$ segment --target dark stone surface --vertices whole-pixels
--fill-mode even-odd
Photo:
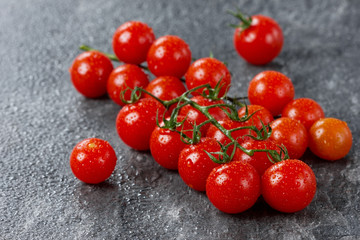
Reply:
[[[0,182],[0,239],[249,239],[360,239],[360,208],[359,123],[360,79],[360,1],[353,0],[311,1],[240,1],[237,5],[253,14],[261,13],[275,18],[284,29],[285,45],[279,57],[272,63],[264,67],[251,66],[238,57],[232,46],[232,30],[226,25],[234,20],[224,12],[232,8],[235,3],[215,1],[137,1],[56,1],[34,0],[7,1],[1,0],[0,5],[0,108],[1,118],[0,133],[1,139]],[[156,35],[175,34],[187,40],[195,58],[207,56],[210,50],[221,60],[228,62],[233,75],[233,87],[230,95],[245,95],[248,83],[256,73],[266,69],[281,71],[292,78],[296,91],[296,97],[309,97],[319,101],[328,116],[339,118],[348,122],[354,137],[353,147],[346,158],[333,163],[318,159],[309,152],[302,158],[314,169],[318,183],[318,190],[312,203],[303,211],[292,214],[283,214],[270,209],[262,199],[251,209],[239,215],[227,215],[216,210],[207,199],[205,194],[193,191],[184,184],[176,172],[164,170],[154,162],[150,154],[133,151],[121,142],[115,130],[115,120],[119,107],[106,98],[95,100],[86,99],[75,91],[69,79],[68,69],[76,55],[80,53],[77,48],[80,44],[85,43],[110,52],[112,33],[123,22],[136,19],[146,22],[153,28]],[[108,181],[96,186],[83,184],[74,177],[69,166],[69,155],[74,145],[82,139],[88,137],[98,137],[108,140],[116,150],[118,161],[115,171]]]

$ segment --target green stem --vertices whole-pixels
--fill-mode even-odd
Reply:
[[[215,107],[226,107],[232,109],[235,107],[228,104],[216,104],[209,106],[202,106],[188,98],[189,94],[199,89],[204,88],[211,89],[210,84],[206,84],[197,87],[193,89],[187,91],[180,96],[174,99],[168,101],[164,101],[160,99],[143,89],[135,86],[134,93],[137,91],[143,92],[151,96],[158,101],[165,107],[168,109],[171,105],[180,102],[181,104],[176,107],[171,114],[170,121],[176,121],[177,116],[180,109],[181,108],[187,105],[189,105],[203,114],[209,119],[195,127],[194,132],[199,132],[200,128],[207,123],[211,123],[221,131],[225,136],[229,138],[232,143],[238,148],[249,156],[253,156],[255,152],[267,152],[273,158],[275,162],[281,161],[281,156],[276,150],[262,149],[252,149],[250,150],[245,148],[238,143],[237,140],[232,137],[231,132],[242,129],[250,129],[255,131],[258,135],[260,131],[253,126],[240,127],[238,128],[227,130],[209,113],[209,109]],[[197,136],[193,136],[193,139],[189,139],[185,134],[182,134],[182,137],[186,139],[188,143],[192,144],[196,144],[200,139],[197,138]],[[174,124],[168,124],[173,127]]]
[[[231,25],[231,26],[236,28],[241,27],[243,31],[251,26],[252,18],[249,16],[244,15],[238,8],[236,12],[234,12],[229,10],[227,12],[241,21],[243,23],[240,25]]]

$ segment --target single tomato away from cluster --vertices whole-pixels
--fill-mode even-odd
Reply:
[[[113,171],[115,167],[117,159],[115,152],[111,146],[107,141],[101,139],[95,138],[90,138],[81,141],[76,145],[72,151],[70,158],[70,166],[72,171],[77,178],[82,181],[86,183],[92,184],[96,184],[104,181],[109,178]]]
[[[263,65],[271,62],[274,58],[278,56],[281,51],[283,45],[284,39],[281,27],[279,25],[275,20],[269,17],[261,15],[256,15],[249,17],[244,16],[240,13],[233,13],[234,16],[238,18],[241,22],[236,28],[233,38],[233,42],[236,50],[240,56],[250,63],[256,65]]]

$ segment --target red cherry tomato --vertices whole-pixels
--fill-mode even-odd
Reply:
[[[145,90],[162,100],[171,100],[182,95],[186,90],[184,86],[181,81],[177,78],[172,76],[162,76],[157,78],[150,82],[150,83],[146,88]],[[145,97],[151,98],[151,96],[146,94],[145,93]]]
[[[120,61],[137,65],[145,61],[147,56],[148,51],[150,47],[155,40],[155,36],[152,29],[146,24],[142,22],[136,21],[130,21],[121,25],[115,32],[113,36],[113,49],[116,55]]]
[[[273,121],[274,119],[271,113],[265,108],[261,106],[257,105],[249,105],[247,106],[248,110],[248,116],[256,112],[249,120],[245,122],[247,126],[248,125],[252,125],[259,129],[262,129],[263,125],[262,127],[261,120],[265,126],[266,125]],[[245,106],[244,108],[243,106],[238,112],[240,118],[244,116],[245,116],[246,110]]]
[[[288,103],[285,107],[282,112],[282,117],[287,117],[298,120],[299,121],[304,125],[307,130],[309,130],[312,125],[318,120],[325,117],[324,112],[320,105],[315,101],[311,99],[307,98],[300,98],[292,101]]]
[[[251,24],[248,28],[244,29],[244,27],[237,28],[234,33],[233,40],[235,48],[239,55],[243,58],[248,62],[255,65],[262,65],[266,64],[270,62],[276,57],[277,57],[281,50],[283,45],[283,36],[282,31],[278,23],[271,18],[266,16],[260,15],[256,15],[251,17]]]
[[[207,180],[206,187],[206,193],[211,203],[220,210],[227,213],[234,214],[242,212],[248,209],[254,205],[260,195],[260,178],[254,167],[249,164],[241,162],[232,162],[219,166],[212,170]]]
[[[115,167],[117,159],[115,152],[111,146],[108,142],[101,139],[94,138],[91,138],[80,141],[74,148],[71,154],[70,159],[70,166],[73,173],[78,179],[86,183],[92,184],[96,184],[104,181],[109,178],[113,171]]]
[[[338,160],[346,156],[350,150],[352,145],[352,134],[346,122],[333,118],[323,118],[314,123],[310,129],[309,146],[310,150],[317,156],[321,158],[326,160],[333,161]]]
[[[165,168],[170,169],[174,169],[172,170],[178,169],[178,161],[180,153],[184,147],[189,146],[181,141],[181,136],[178,132],[172,131],[168,129],[164,129],[159,127],[155,127],[154,131],[152,133],[150,140],[150,147],[151,153],[155,161]],[[180,127],[177,128],[177,131],[181,131],[189,137],[192,138],[192,131],[186,131],[193,129],[191,123],[185,120],[184,124]],[[180,122],[184,120],[184,116],[179,115],[176,121]],[[163,126],[162,122],[159,126]]]
[[[113,69],[113,65],[108,57],[101,53],[96,51],[89,51],[81,54],[76,57],[69,70],[70,72],[72,82],[76,90],[86,97],[91,98],[96,98],[101,96],[106,93],[106,86],[108,78],[110,74]]]
[[[225,64],[218,60],[214,58],[202,58],[192,63],[185,75],[186,80],[186,84],[189,90],[204,84],[209,84],[213,89],[220,80],[221,89],[219,93],[219,97],[223,97],[230,88],[231,80],[231,76],[229,71]],[[193,93],[193,95],[197,95],[203,93],[203,88],[202,88]]]
[[[189,121],[193,124],[194,124],[198,125],[209,119],[206,116],[196,109],[189,105],[185,105],[187,106],[182,107],[180,111],[180,114],[186,116]],[[201,106],[209,106],[217,104],[223,104],[225,103],[221,100],[216,100],[216,101],[205,98],[202,96],[196,96],[190,99]],[[223,119],[227,117],[226,113],[219,107],[209,108],[209,113],[217,120],[219,120]],[[206,133],[211,124],[209,123],[204,125],[201,129],[202,136],[205,136]]]
[[[264,107],[270,111],[273,116],[280,114],[282,110],[294,97],[295,93],[293,85],[290,79],[282,73],[274,71],[264,71],[255,76],[250,82],[248,90],[248,97],[251,104],[256,105],[260,105]]]
[[[177,36],[168,35],[159,38],[154,42],[150,48],[147,56],[147,60],[148,66],[151,72],[156,76],[172,76],[180,78],[184,75],[188,68],[190,64],[191,60],[191,52],[189,47],[186,42]]]
[[[245,162],[250,164],[256,169],[260,176],[262,176],[266,169],[272,165],[273,163],[270,161],[266,152],[255,152],[253,156],[250,156],[245,153],[241,150],[237,149],[234,156],[233,160]],[[243,140],[239,142],[241,146],[249,150],[255,149],[259,149],[278,150],[279,153],[279,149],[275,142],[269,139],[261,141],[255,140],[248,137]]]
[[[212,125],[211,125],[208,130],[205,137],[209,137],[215,139],[222,144],[226,144],[230,143],[230,139],[223,134],[216,126]],[[234,121],[228,118],[226,118],[217,122],[227,130],[235,129],[236,128],[248,126],[245,122],[240,122]],[[244,135],[246,135],[250,134],[250,130],[248,129],[240,129],[242,130],[238,130],[231,132],[231,136],[236,140],[237,139],[241,140]]]
[[[308,133],[306,129],[299,121],[289,118],[285,118],[281,117],[272,122],[270,125],[273,131],[270,137],[275,143],[279,145],[283,144],[287,149],[290,158],[295,159],[299,159],[305,152],[308,145]]]
[[[126,100],[130,100],[132,90],[136,87],[140,87],[145,88],[149,83],[148,77],[141,68],[135,65],[131,64],[124,64],[114,69],[111,73],[108,80],[107,85],[107,90],[110,97],[114,102],[121,106],[126,105],[121,100],[121,92],[127,88],[131,88],[125,92],[124,99]]]
[[[156,126],[157,113],[160,120],[164,112],[165,108],[157,101],[153,99],[147,98],[142,98],[138,102],[124,106],[119,112],[116,121],[116,125],[117,131],[119,135],[123,142],[132,148],[138,150],[149,150],[150,146],[150,142],[149,142],[152,132]]]
[[[273,165],[266,170],[262,177],[262,195],[267,203],[273,208],[279,211],[289,213],[300,211],[310,204],[316,192],[316,178],[311,168],[305,163],[299,160],[284,160]]]
[[[209,156],[204,151],[211,152],[219,152],[221,149],[219,144],[214,139],[206,138],[202,138],[199,143],[195,145],[191,145],[183,149],[180,154],[178,162],[178,170],[181,177],[186,184],[190,187],[198,191],[205,191],[206,187],[206,180],[210,173],[212,169],[220,165],[211,160]],[[213,155],[214,157],[218,157],[218,155]]]

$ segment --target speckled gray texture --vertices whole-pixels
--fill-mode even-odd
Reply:
[[[0,110],[1,116],[0,133],[1,139],[0,182],[0,239],[287,239],[360,239],[360,166],[359,162],[360,42],[360,1],[355,0],[309,1],[241,1],[236,3],[215,1],[138,1],[62,1],[28,0],[10,1],[0,0]],[[312,203],[303,211],[293,214],[283,214],[270,209],[262,199],[251,209],[239,215],[227,215],[216,210],[207,199],[205,194],[196,192],[186,187],[177,173],[163,169],[154,162],[150,154],[131,150],[120,141],[115,130],[115,120],[119,107],[106,98],[95,100],[86,99],[75,91],[69,79],[68,69],[78,52],[77,47],[83,43],[111,52],[111,40],[114,30],[125,21],[134,19],[146,22],[153,28],[156,35],[175,34],[187,40],[195,58],[207,56],[210,50],[218,58],[229,63],[229,67],[233,74],[232,95],[245,95],[248,83],[256,73],[266,69],[281,71],[292,78],[296,91],[296,97],[309,97],[319,101],[327,115],[347,121],[353,133],[354,141],[352,149],[346,158],[333,163],[318,159],[309,152],[302,158],[314,169],[318,183],[318,190]],[[238,57],[232,46],[232,30],[226,26],[234,20],[224,12],[236,5],[252,14],[264,14],[275,18],[284,29],[285,45],[279,57],[272,63],[264,67],[251,66]],[[69,166],[69,155],[74,145],[82,139],[89,137],[98,137],[108,140],[113,146],[118,156],[118,161],[115,171],[108,181],[97,186],[83,184],[74,177]]]

